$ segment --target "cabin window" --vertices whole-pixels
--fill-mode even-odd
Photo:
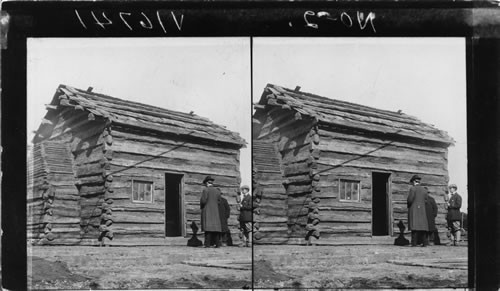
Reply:
[[[339,200],[342,201],[359,202],[360,200],[360,181],[344,180],[340,180],[339,183]]]
[[[132,189],[132,200],[133,202],[144,203],[152,203],[153,201],[153,182],[143,181],[138,181],[134,180],[132,184],[133,184]]]

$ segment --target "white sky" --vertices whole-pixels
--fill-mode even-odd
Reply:
[[[448,163],[450,182],[456,184],[463,199],[462,211],[467,213],[467,150],[466,127],[466,59],[464,38],[253,38],[254,103],[258,101],[266,84],[271,83],[292,89],[301,85],[301,91],[312,93],[331,98],[394,111],[400,110],[449,133],[456,140],[456,145],[449,148]]]
[[[251,139],[250,60],[250,38],[73,38],[30,38],[28,42],[28,85],[27,126],[29,142],[33,136],[30,132],[37,129],[45,112],[44,104],[49,103],[58,85],[64,84],[83,89],[92,86],[94,91],[123,99],[136,101],[183,112],[194,112],[239,133],[249,144],[241,153],[241,167],[242,183],[251,185],[251,167],[250,144]],[[451,183],[456,183],[463,198],[462,212],[467,210],[466,72],[465,39],[461,38],[253,38],[253,78],[254,102],[258,101],[265,85],[271,83],[290,88],[300,85],[302,91],[383,109],[403,111],[448,132],[456,140],[456,146],[449,148],[449,171]]]
[[[249,144],[240,153],[242,183],[251,186],[251,158],[250,153],[251,127],[250,68],[250,38],[105,38],[28,38],[27,76],[28,84],[27,117],[28,143],[33,139],[32,131],[37,129],[46,111],[44,105],[50,102],[59,84],[64,84],[83,89],[93,86],[93,91],[126,100],[130,100],[187,113],[193,111],[197,114],[240,134]]]

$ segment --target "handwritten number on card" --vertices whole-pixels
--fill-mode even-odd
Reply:
[[[341,16],[340,17],[341,20],[344,25],[348,27],[352,27],[353,23],[351,17],[346,12],[342,12]]]
[[[130,16],[131,14],[132,13],[120,12],[119,11],[119,15],[124,24],[128,27],[128,29],[132,31],[133,30],[132,28],[125,19],[123,15],[125,15]]]
[[[155,21],[154,17],[152,20],[145,12],[140,12],[141,20],[135,23],[140,24],[142,28],[150,30],[155,28],[155,22],[157,21],[162,30],[164,34],[167,34],[167,30],[163,21],[160,11],[156,11],[156,21]],[[96,25],[100,26],[102,29],[106,29],[106,25],[113,25],[113,23],[108,15],[111,14],[106,15],[105,12],[101,12],[101,16],[97,15],[94,11],[90,11],[90,15],[94,20]],[[126,12],[118,12],[118,15],[122,22],[130,31],[134,31],[134,13]],[[178,30],[178,31],[182,31],[182,29],[184,18],[184,14],[177,15],[172,11],[170,11],[170,15]],[[78,10],[74,10],[77,18],[79,22],[83,28],[88,29],[87,25],[84,20],[83,15]],[[115,25],[120,24],[119,21]]]
[[[144,21],[140,21],[141,26],[147,29],[152,29],[153,27],[151,22],[148,17],[143,13],[145,12],[142,12],[143,17],[147,20],[148,24],[147,26],[146,23]]]
[[[107,17],[106,16],[105,12],[102,12],[102,14],[103,18],[108,22],[100,22],[92,10],[91,13],[91,14],[95,20],[97,25],[101,26],[104,30],[105,29],[105,25],[112,25],[113,22]]]
[[[362,24],[363,18],[364,20],[364,15],[363,13],[358,11],[357,14],[358,23],[359,23],[361,29],[364,30],[369,22],[370,22],[372,28],[375,33],[376,33],[376,31],[373,21],[374,17],[375,19],[375,14],[372,12],[369,13],[365,20],[364,24]]]
[[[165,34],[167,33],[167,32],[160,17],[159,11],[157,11],[157,18],[160,25]]]
[[[334,23],[339,20],[344,26],[348,28],[353,28],[358,26],[355,25],[356,19],[360,30],[365,30],[370,23],[372,31],[376,34],[375,24],[374,26],[375,12],[369,12],[367,16],[362,12],[358,11],[356,12],[357,16],[357,19],[350,16],[350,14],[344,11],[340,13],[340,17],[332,17],[330,13],[325,11],[321,11],[316,13],[313,11],[305,11],[303,16],[305,23],[305,27],[310,28],[317,29],[321,28],[320,27],[319,23],[315,23],[315,21],[319,21],[321,19],[326,20],[330,23]],[[292,27],[291,21],[288,26]],[[319,22],[323,24],[324,22]]]
[[[175,15],[173,11],[171,13],[173,20],[174,20],[177,27],[180,32],[182,29],[182,27],[184,16],[182,13],[180,19],[180,24],[177,20],[177,17]]]
[[[86,25],[85,24],[79,14],[77,10],[75,10],[75,13],[79,21],[84,28],[87,29]]]
[[[313,28],[318,29],[318,24],[309,22],[307,16],[315,16],[315,13],[312,11],[306,11],[304,14],[304,20],[306,23],[306,27],[310,27]]]

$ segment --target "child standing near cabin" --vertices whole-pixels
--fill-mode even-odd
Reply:
[[[250,194],[250,190],[249,186],[245,185],[241,187],[241,196],[237,197],[237,200],[240,200],[239,204],[240,212],[239,219],[241,235],[243,242],[240,246],[249,247],[251,243],[252,221],[252,198]]]

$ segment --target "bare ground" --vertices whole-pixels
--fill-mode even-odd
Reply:
[[[70,246],[58,246],[56,247],[31,247],[31,254],[28,258],[28,284],[33,290],[48,289],[155,289],[178,288],[251,288],[251,248],[226,247],[215,249],[196,248],[181,246],[167,246],[155,247],[151,246],[135,247],[92,247]]]
[[[411,247],[402,247],[390,245],[358,245],[326,246],[280,246],[258,245],[254,247],[254,288],[261,288],[396,288],[434,288],[467,287],[467,247],[463,246],[453,247],[449,246]]]
[[[251,256],[253,251],[249,248],[228,247],[216,249],[193,248],[184,246],[100,247],[59,246],[57,247],[32,247],[28,262],[32,266],[28,284],[34,290],[47,289],[155,289],[186,288],[197,289],[206,288],[231,289],[252,288]],[[290,246],[255,245],[254,250],[253,272],[254,288],[332,288],[336,289],[345,288],[365,289],[370,288],[432,288],[467,287],[467,247],[430,246],[426,248],[418,247],[399,247],[391,245]]]

